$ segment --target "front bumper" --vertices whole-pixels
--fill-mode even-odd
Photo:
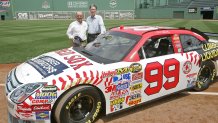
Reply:
[[[12,116],[9,112],[8,115],[8,123],[37,123],[33,121],[27,121],[21,120]]]
[[[50,123],[50,121],[29,121],[23,120],[16,118],[9,113],[8,114],[8,123]]]

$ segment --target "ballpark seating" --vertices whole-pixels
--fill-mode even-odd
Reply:
[[[218,6],[218,0],[192,0],[192,1],[188,7],[213,7]]]

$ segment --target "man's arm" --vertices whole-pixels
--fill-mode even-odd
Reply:
[[[73,24],[70,24],[68,28],[66,33],[68,37],[68,38],[72,40],[74,38],[73,31],[73,26],[74,28]]]
[[[101,30],[101,34],[107,33],[106,32],[106,31],[103,20],[101,16],[99,16],[99,25]]]

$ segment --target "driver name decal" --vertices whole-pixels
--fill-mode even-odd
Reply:
[[[69,65],[75,70],[77,70],[84,66],[88,66],[93,65],[92,63],[85,58],[73,51],[69,49],[65,49],[61,50],[55,52],[61,56],[64,56],[64,60],[66,60]]]

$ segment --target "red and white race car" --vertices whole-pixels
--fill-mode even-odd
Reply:
[[[47,53],[27,61],[13,69],[8,75],[6,83],[6,94],[8,102],[9,120],[10,123],[25,123],[89,123],[94,122],[101,112],[109,114],[141,104],[182,90],[193,89],[197,91],[201,91],[207,89],[217,74],[216,65],[217,67],[216,58],[218,55],[217,43],[209,43],[207,36],[195,29],[190,30],[165,27],[136,26],[132,27],[121,27],[110,29],[106,34],[99,35],[95,41],[89,44],[84,48],[70,48]]]

